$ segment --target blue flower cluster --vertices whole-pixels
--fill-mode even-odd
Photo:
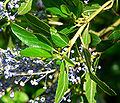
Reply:
[[[53,68],[55,64],[53,60],[49,62],[46,62],[38,58],[21,57],[19,54],[19,53],[21,49],[18,49],[20,50],[14,48],[14,50],[10,50],[9,48],[6,50],[0,49],[0,96],[1,98],[4,94],[4,91],[8,88],[13,86],[16,85],[24,86],[29,80],[33,86],[34,84],[35,86],[39,84],[40,80],[44,79],[49,73],[52,73],[56,71],[56,69],[53,69]],[[38,76],[38,78],[33,78],[34,75]],[[43,88],[46,89],[46,86]]]

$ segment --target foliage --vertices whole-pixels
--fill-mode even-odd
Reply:
[[[50,0],[52,1],[45,0],[39,1],[40,5],[45,5],[44,9],[40,11],[35,8],[34,6],[37,1],[29,0],[22,1],[24,0],[17,1],[7,0],[3,3],[1,0],[0,5],[0,24],[1,28],[0,31],[2,35],[3,41],[2,43],[7,45],[8,50],[3,50],[3,46],[0,52],[0,86],[0,97],[2,102],[9,101],[14,102],[18,101],[19,103],[35,101],[44,102],[52,102],[59,103],[63,101],[72,102],[78,101],[71,98],[78,94],[80,98],[80,102],[96,103],[97,98],[96,95],[98,92],[96,88],[98,86],[102,90],[109,95],[114,96],[118,94],[112,89],[104,82],[98,78],[97,73],[100,69],[99,60],[101,55],[110,48],[118,43],[120,39],[120,28],[115,29],[120,23],[119,18],[114,25],[107,28],[98,32],[91,30],[93,21],[98,14],[100,15],[107,10],[111,9],[115,4],[118,5],[118,1],[113,0],[109,0],[101,6],[97,3],[88,4],[84,1],[76,0]],[[22,92],[18,92],[16,88],[20,86],[24,89],[25,83],[27,86],[28,80],[33,85],[38,87],[30,97],[30,100],[26,93]],[[19,40],[23,43],[18,43],[16,47],[15,40]],[[14,99],[8,99],[9,94]],[[6,86],[7,82],[9,82],[9,86]],[[54,92],[52,97],[50,92]],[[12,15],[8,14],[9,10]],[[5,84],[3,83],[4,79],[6,81]],[[10,80],[14,81],[13,85]],[[5,91],[7,93],[4,97]],[[8,40],[4,39],[7,37]],[[44,87],[42,88],[42,84]],[[47,97],[51,96],[51,98]]]

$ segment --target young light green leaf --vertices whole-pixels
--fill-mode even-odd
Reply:
[[[96,84],[90,77],[88,73],[85,75],[86,82],[85,80],[84,86],[85,94],[89,103],[96,103],[95,97],[96,89]]]
[[[62,13],[60,9],[56,7],[52,7],[50,8],[46,8],[54,14],[62,17],[63,17],[67,18],[68,16]]]
[[[64,35],[58,34],[56,29],[55,28],[51,28],[50,31],[52,39],[55,44],[60,47],[64,47],[68,45],[69,41],[69,39]]]
[[[44,91],[45,93],[45,89],[42,88],[38,89],[34,94],[33,92],[32,98],[35,99],[33,98],[40,96]]]
[[[21,55],[29,57],[46,57],[47,58],[52,57],[52,54],[49,52],[43,49],[36,47],[30,47],[32,48],[28,48],[21,51],[20,52]]]
[[[64,57],[65,61],[71,66],[75,66],[75,65],[68,57]]]
[[[31,9],[32,3],[33,0],[24,0],[26,1],[21,4],[21,5],[18,9],[18,14],[21,15],[28,13]]]
[[[68,9],[66,5],[61,5],[60,7],[61,11],[65,14],[70,15],[70,10]]]
[[[90,45],[91,39],[88,29],[89,29],[89,24],[88,24],[82,35],[83,43],[84,41],[84,47],[87,48],[88,48],[89,43]]]
[[[96,45],[100,43],[101,40],[100,37],[92,33],[90,34],[91,38],[91,46],[95,47]]]
[[[112,90],[106,83],[102,81],[95,75],[91,69],[91,55],[89,51],[88,50],[84,48],[84,55],[86,62],[86,64],[88,68],[90,77],[93,81],[97,83],[97,84],[103,91],[109,95],[116,95],[115,91]]]
[[[58,82],[57,91],[56,89],[55,103],[59,103],[59,102],[64,95],[64,92],[67,90],[68,86],[68,75],[65,70],[65,66],[64,62],[62,62],[60,68],[60,72]]]
[[[22,42],[30,47],[39,47],[49,51],[53,50],[54,49],[50,46],[38,40],[37,37],[30,32],[28,31],[16,24],[11,22],[11,25],[10,23],[12,31]]]
[[[113,43],[119,40],[120,40],[120,30],[116,30],[112,32],[108,38],[108,39],[113,41]]]
[[[39,19],[35,16],[29,13],[28,13],[26,14],[25,15],[25,16],[29,24],[32,28],[34,32],[43,34],[44,35],[50,35],[50,26],[46,23],[43,21]]]

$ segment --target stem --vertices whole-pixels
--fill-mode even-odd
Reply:
[[[19,74],[15,73],[12,73],[13,76],[26,76],[33,75],[31,76],[35,75],[48,74],[56,71],[56,69],[54,69],[50,71],[40,72],[30,74],[28,73],[24,73],[24,72]]]
[[[4,3],[4,7],[6,10],[6,4],[11,0],[6,0]]]
[[[111,1],[107,1],[105,4],[101,5],[103,6],[101,7],[91,15],[88,17],[87,21],[89,22],[97,15],[106,7],[110,4],[114,2],[114,0],[109,0]]]
[[[120,19],[117,20],[117,21],[105,29],[103,29],[100,31],[98,36],[102,36],[106,33],[112,30],[114,30],[115,27],[119,25],[120,25]]]

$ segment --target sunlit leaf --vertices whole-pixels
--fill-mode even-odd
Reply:
[[[54,49],[50,46],[38,40],[36,36],[30,32],[28,31],[16,24],[11,22],[11,25],[10,23],[12,31],[22,42],[30,47],[39,47],[49,51],[53,50]]]
[[[25,0],[25,3],[24,1],[18,9],[18,14],[21,15],[25,14],[31,10],[32,2],[34,0]]]
[[[68,45],[69,41],[69,39],[64,35],[58,34],[56,29],[52,28],[51,27],[50,31],[52,39],[55,44],[60,47],[64,47]]]
[[[58,82],[58,84],[55,97],[55,103],[59,103],[59,102],[64,95],[64,93],[67,89],[68,87],[68,75],[65,70],[65,66],[64,62],[62,62],[60,68],[60,72]]]
[[[90,45],[91,39],[88,29],[89,27],[89,24],[84,31],[82,35],[82,37],[84,44],[85,48],[88,48],[89,43]]]
[[[21,51],[20,52],[21,55],[29,57],[48,57],[46,58],[51,57],[52,57],[52,54],[49,52],[43,49],[36,47],[30,47],[32,48],[27,48]]]
[[[85,94],[89,103],[96,103],[95,97],[96,89],[96,84],[90,77],[88,73],[85,75],[86,82],[85,80],[84,86]]]
[[[75,65],[68,57],[64,57],[66,62],[71,66],[75,66]]]

